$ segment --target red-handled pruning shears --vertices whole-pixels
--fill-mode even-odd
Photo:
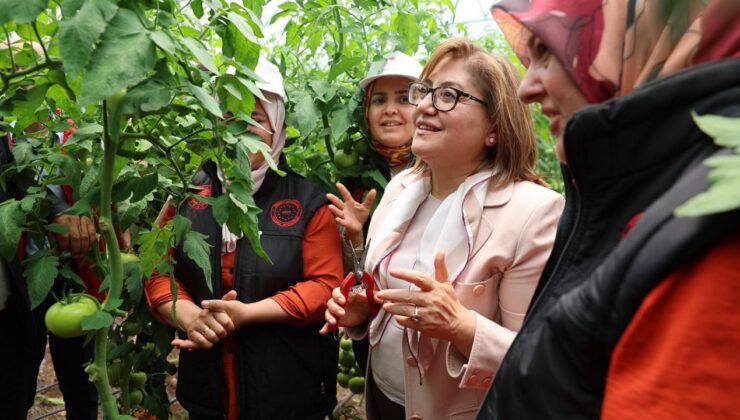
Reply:
[[[370,310],[371,316],[374,317],[377,313],[379,309],[377,304],[374,299],[374,291],[375,285],[374,280],[370,273],[366,272],[363,267],[369,247],[369,240],[360,258],[358,258],[351,240],[349,242],[352,255],[353,269],[342,281],[340,287],[340,291],[345,298],[345,302],[348,301],[350,293],[360,293],[365,291]],[[336,323],[331,329],[333,331],[339,327]]]

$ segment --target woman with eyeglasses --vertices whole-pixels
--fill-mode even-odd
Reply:
[[[372,72],[358,83],[364,92],[364,120],[368,138],[359,141],[370,143],[371,149],[371,159],[387,181],[394,176],[410,166],[413,162],[411,144],[414,128],[412,117],[414,108],[408,101],[409,82],[417,81],[422,69],[417,60],[399,51],[395,51],[387,55],[379,73]],[[331,202],[329,206],[342,233],[345,272],[353,271],[352,252],[360,256],[364,249],[364,236],[368,228],[368,222],[377,191],[368,187],[360,176],[342,180],[337,186],[339,196],[329,193],[326,198]],[[368,356],[368,339],[353,341],[353,351],[359,366],[364,370]]]
[[[519,82],[518,72],[506,58],[490,54],[464,38],[446,40],[433,53],[418,82],[410,84],[409,99],[416,107],[413,117],[416,130],[411,147],[417,159],[415,166],[397,175],[389,184],[372,220],[367,239],[368,253],[364,269],[375,278],[376,301],[383,306],[373,318],[365,293],[351,293],[348,300],[335,288],[327,309],[325,331],[336,325],[344,326],[353,339],[369,335],[371,348],[366,385],[367,418],[374,419],[425,418],[472,418],[477,409],[521,323],[553,243],[555,231],[564,202],[563,197],[543,186],[534,170],[538,152],[529,109],[517,100],[516,89]]]

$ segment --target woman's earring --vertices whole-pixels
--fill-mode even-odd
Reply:
[[[494,146],[496,142],[495,137],[496,136],[492,135],[486,138],[486,144],[489,148],[490,147]]]

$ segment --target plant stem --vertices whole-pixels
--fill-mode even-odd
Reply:
[[[32,23],[32,27],[40,45],[42,49],[46,62],[47,62],[51,61],[46,48],[43,42],[39,32],[35,21],[33,22]]]
[[[326,134],[324,138],[325,144],[327,151],[332,161],[334,157],[334,153],[333,148],[331,142],[331,136],[330,134]],[[330,128],[329,123],[328,117],[326,113],[322,113],[322,121],[324,128]]]
[[[109,384],[109,380],[107,372],[107,354],[108,328],[103,328],[96,331],[95,335],[94,354],[94,359],[93,364],[96,368],[97,372],[93,375],[94,383],[100,398],[104,419],[115,419],[119,414],[116,401]]]
[[[5,25],[3,25],[2,24],[4,33],[5,33],[8,47],[8,51],[10,58],[11,67],[11,71],[14,71],[16,68],[14,60],[14,56],[12,50],[12,44],[8,33],[6,27],[5,29]]]
[[[114,108],[112,117],[109,121],[108,103],[103,101],[103,115],[104,133],[103,137],[104,157],[100,177],[101,192],[100,201],[100,218],[99,228],[105,240],[111,272],[111,280],[106,298],[102,305],[103,310],[110,313],[117,309],[123,285],[123,267],[118,242],[113,224],[112,209],[112,197],[113,175],[117,144],[120,133],[120,116]],[[115,419],[119,414],[117,404],[112,394],[107,374],[107,354],[108,328],[102,328],[96,332],[95,341],[95,358],[93,363],[97,366],[97,373],[94,377],[95,384],[102,403],[103,416],[107,419]]]

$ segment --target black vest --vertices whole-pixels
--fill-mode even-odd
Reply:
[[[740,60],[729,60],[695,68],[649,84],[624,97],[584,109],[573,116],[566,127],[565,144],[569,165],[565,170],[567,191],[566,207],[559,226],[553,251],[544,271],[529,314],[497,373],[496,379],[478,415],[478,419],[599,419],[610,356],[620,337],[645,297],[661,280],[726,237],[740,234],[740,210],[693,218],[679,218],[673,215],[674,209],[691,197],[707,188],[707,168],[701,163],[709,156],[731,152],[717,147],[691,120],[690,110],[701,114],[740,115]],[[622,239],[623,229],[634,215],[644,212],[632,230]]]
[[[338,343],[332,335],[318,335],[322,322],[300,327],[277,323],[247,325],[235,332],[237,389],[240,419],[323,419],[336,405],[336,378]],[[268,298],[303,280],[302,243],[305,228],[318,208],[326,203],[324,192],[317,186],[289,171],[283,178],[268,170],[264,183],[254,197],[256,205],[263,210],[258,217],[262,245],[273,263],[268,263],[255,254],[247,238],[238,240],[233,277],[239,300],[249,303]],[[219,344],[212,349],[180,353],[177,396],[184,408],[197,415],[218,417],[225,414],[221,389],[223,381],[221,348]],[[211,208],[191,199],[180,207],[179,213],[193,222],[192,229],[208,236],[208,242],[212,245],[211,256],[213,294],[208,290],[202,270],[183,252],[182,245],[175,250],[176,276],[186,287],[196,302],[221,296],[221,226],[215,223]],[[221,185],[217,178],[215,165],[208,163],[196,177],[196,181],[202,181],[203,191],[215,197],[220,195]]]

